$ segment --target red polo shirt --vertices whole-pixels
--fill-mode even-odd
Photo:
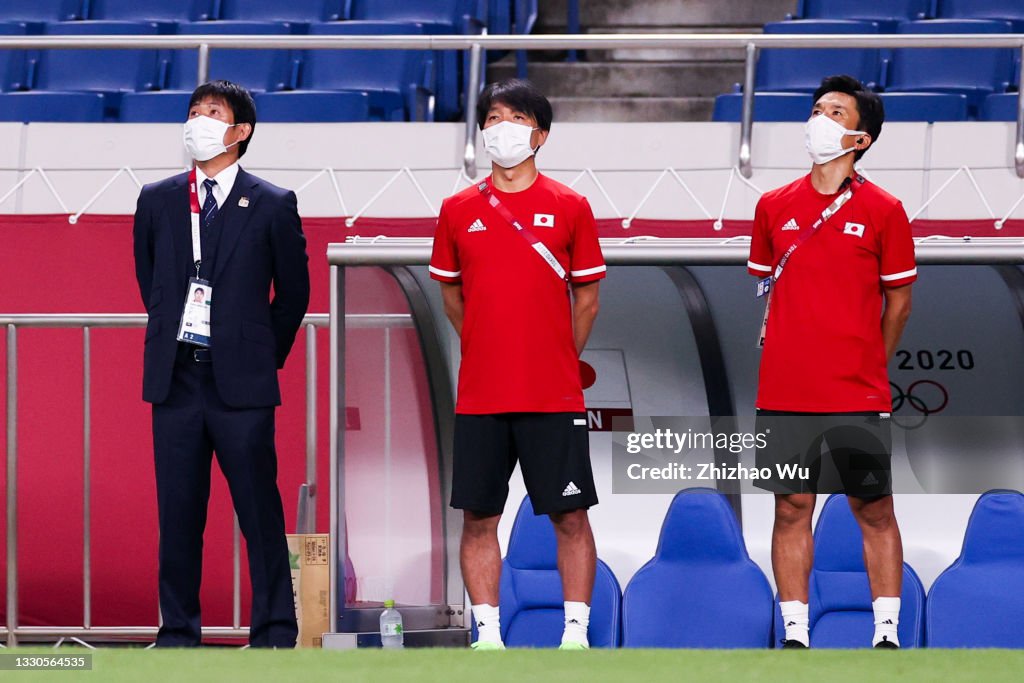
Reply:
[[[911,228],[901,202],[872,183],[864,182],[849,201],[792,254],[775,286],[761,363],[757,408],[801,412],[891,411],[891,397],[881,325],[884,288],[911,284],[917,277]],[[768,277],[791,244],[820,217],[822,212],[839,194],[824,195],[814,190],[809,175],[763,195],[756,207],[748,269],[755,276]]]
[[[456,412],[462,414],[487,414],[511,412],[580,412],[585,411],[573,331],[571,300],[567,285],[524,238],[487,201],[474,185],[445,200],[440,212],[429,270],[432,278],[442,282],[461,283],[465,307],[461,343],[462,358],[459,374]],[[587,200],[571,189],[541,174],[529,188],[512,194],[492,189],[502,204],[549,249],[575,284],[603,279],[606,269],[599,245],[595,220]]]

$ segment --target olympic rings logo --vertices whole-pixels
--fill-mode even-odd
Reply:
[[[924,379],[911,383],[905,392],[897,384],[890,382],[892,393],[892,411],[896,413],[905,403],[922,415],[929,415],[941,412],[947,407],[949,400],[949,394],[945,387],[939,383],[932,380]],[[925,386],[933,388],[925,392],[919,390]]]

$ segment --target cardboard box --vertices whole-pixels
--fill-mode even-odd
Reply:
[[[322,647],[322,633],[329,631],[330,560],[329,553],[329,534],[288,534],[287,539],[291,569],[293,593],[299,632],[297,647]]]

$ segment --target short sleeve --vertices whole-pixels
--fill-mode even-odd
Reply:
[[[461,281],[461,268],[458,256],[457,246],[449,226],[448,206],[447,200],[442,204],[434,237],[432,254],[428,268],[431,278],[442,282],[456,283]]]
[[[751,243],[747,266],[750,274],[759,277],[765,277],[772,274],[774,261],[767,216],[761,200],[756,206],[751,238]]]
[[[606,276],[606,267],[599,243],[596,221],[588,201],[583,197],[576,218],[572,242],[570,248],[570,279],[572,283],[584,283],[599,280]]]
[[[911,226],[901,203],[898,203],[889,214],[880,233],[880,280],[885,287],[898,287],[910,284],[917,279],[917,272]]]

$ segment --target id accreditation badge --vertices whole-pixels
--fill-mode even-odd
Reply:
[[[194,277],[189,279],[188,288],[177,336],[177,341],[187,343],[206,348],[211,347],[211,328],[210,323],[212,304],[212,285],[206,280]]]
[[[760,298],[767,295],[764,312],[756,345],[756,348],[761,349],[764,347],[765,340],[772,296],[771,295],[772,278],[768,277],[758,282],[757,287],[756,296]]]

